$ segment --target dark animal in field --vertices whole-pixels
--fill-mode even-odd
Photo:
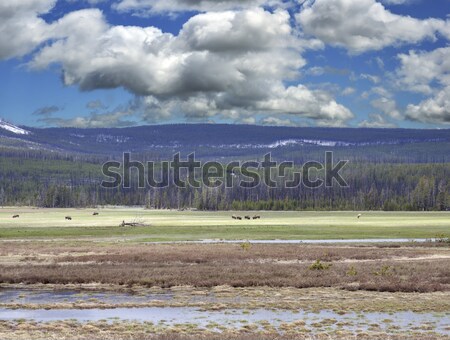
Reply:
[[[72,217],[68,216],[67,217],[66,215],[65,220],[72,220]]]
[[[242,217],[238,216],[237,215],[236,219],[241,220],[242,220]]]
[[[237,219],[237,216],[233,215],[232,214],[232,219]]]
[[[249,216],[245,216],[245,219],[250,220],[252,218]]]
[[[253,217],[254,221],[256,219],[260,219],[260,216],[258,215],[254,216]]]
[[[93,215],[94,216],[96,216],[100,214],[98,212],[94,212]]]
[[[19,215],[13,215],[12,218],[19,218]]]
[[[363,214],[358,214],[357,216],[358,220],[362,215]]]

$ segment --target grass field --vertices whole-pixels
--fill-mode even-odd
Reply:
[[[175,241],[209,239],[287,239],[356,239],[397,238],[433,238],[439,235],[450,236],[450,212],[363,212],[359,220],[356,212],[213,212],[150,210],[137,208],[71,209],[53,209],[19,208],[0,208],[0,238],[6,239],[41,238],[123,238],[144,241]],[[234,220],[230,217],[234,214],[242,217],[260,215],[262,219],[254,220]],[[138,222],[144,225],[135,227],[120,227],[121,221],[130,222]],[[19,214],[20,218],[12,219],[14,214]],[[71,216],[72,220],[65,220],[65,216]],[[98,210],[99,216],[91,215]]]
[[[215,333],[213,328],[202,328],[200,321],[186,324],[176,324],[132,322],[125,317],[110,322],[77,322],[63,319],[52,322],[37,322],[31,319],[0,320],[0,339],[144,339],[179,340],[334,339],[445,339],[447,334],[436,333],[437,324],[403,326],[395,328],[390,318],[383,320],[384,329],[359,317],[369,312],[395,314],[406,312],[433,313],[443,320],[450,309],[449,243],[443,242],[396,242],[368,244],[260,244],[245,242],[235,244],[145,243],[141,241],[174,241],[212,239],[254,240],[261,239],[327,239],[430,238],[450,236],[450,213],[362,212],[361,218],[357,219],[358,212],[214,212],[145,210],[138,208],[70,209],[0,208],[0,295],[12,291],[17,298],[4,298],[0,306],[9,310],[91,310],[122,308],[133,311],[148,307],[169,308],[200,308],[211,316],[221,310],[225,316],[240,308],[246,316],[256,310],[309,311],[314,314],[314,326],[308,326],[301,320],[290,323],[283,322],[279,330],[275,328],[276,321],[270,317],[258,324],[245,321],[242,328],[228,324]],[[149,296],[138,303],[128,299],[106,302],[92,295],[100,292],[130,293],[134,296]],[[33,304],[34,292],[50,296],[56,291],[77,292],[72,302],[66,299]],[[333,311],[347,317],[345,322],[319,316],[322,311]],[[345,331],[353,314],[358,331]],[[233,220],[232,216],[262,216],[256,220]],[[121,222],[137,222],[140,226],[120,227]],[[167,299],[155,300],[155,294],[166,293]]]

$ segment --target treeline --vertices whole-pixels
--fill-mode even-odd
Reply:
[[[137,181],[132,181],[132,187],[128,189],[121,188],[109,189],[101,187],[102,176],[100,163],[68,158],[62,159],[45,159],[5,156],[0,158],[0,206],[21,205],[47,207],[82,207],[104,205],[140,205],[160,209],[175,209],[194,208],[202,210],[384,210],[447,210],[450,205],[449,189],[450,163],[440,164],[391,164],[351,163],[341,172],[349,187],[340,187],[336,185],[330,188],[324,186],[314,189],[309,189],[302,186],[290,189],[285,189],[280,178],[277,188],[269,188],[262,184],[255,188],[243,188],[236,185],[230,188],[219,187],[179,188],[173,185],[166,188],[158,189],[152,188],[140,189],[136,187]]]

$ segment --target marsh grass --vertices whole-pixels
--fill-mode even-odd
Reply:
[[[251,248],[245,251],[237,244],[196,245],[192,244],[156,245],[117,244],[113,245],[103,244],[93,246],[93,244],[28,243],[4,242],[0,250],[0,283],[49,284],[85,284],[96,283],[129,286],[159,287],[166,288],[178,286],[211,287],[226,285],[233,287],[293,287],[298,288],[321,287],[333,287],[351,290],[370,290],[394,292],[421,292],[448,291],[450,286],[450,270],[448,266],[449,248],[392,248],[301,245],[267,245],[253,244]],[[319,260],[318,266],[329,268],[325,270],[310,270],[311,261]],[[349,276],[349,265],[354,269]],[[328,267],[328,262],[334,265]]]
[[[261,330],[257,324],[244,325],[239,329],[222,328],[219,332],[189,324],[174,325],[169,327],[162,325],[155,325],[151,323],[119,322],[108,323],[104,322],[93,322],[82,324],[71,321],[41,323],[29,322],[20,323],[14,322],[0,322],[0,339],[5,340],[13,339],[17,340],[52,339],[95,340],[99,339],[106,340],[126,340],[130,339],[155,340],[278,340],[355,340],[363,339],[378,340],[438,340],[447,339],[445,335],[435,334],[426,327],[411,331],[395,330],[389,333],[383,332],[377,327],[370,328],[366,331],[353,333],[345,330],[327,330],[322,327],[327,324],[332,324],[332,319],[328,322],[318,323],[316,328],[305,328],[302,323],[289,323],[283,325],[283,335],[273,329]]]

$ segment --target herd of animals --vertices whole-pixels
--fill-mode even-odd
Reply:
[[[259,219],[262,217],[258,215],[252,216],[247,215],[243,217],[248,220],[254,219],[253,220]],[[242,220],[243,218],[240,216],[232,215],[232,219],[238,220]],[[65,216],[65,220],[72,220],[72,217],[70,216]],[[98,212],[95,212],[91,215],[96,216],[100,215],[99,214]],[[13,215],[12,218],[18,218],[21,216],[16,214],[17,215]],[[358,214],[357,217],[359,219],[361,218],[362,214]]]
[[[65,216],[65,220],[72,220],[72,217],[70,216]],[[18,218],[21,216],[17,214],[12,216],[13,219]],[[98,212],[95,212],[91,215],[96,216],[100,215],[99,214]]]
[[[262,218],[258,215],[256,215],[252,217],[247,215],[248,216],[243,217],[248,220],[254,219],[253,220],[259,219]],[[238,220],[242,220],[242,217],[240,216],[232,215],[232,219]]]

